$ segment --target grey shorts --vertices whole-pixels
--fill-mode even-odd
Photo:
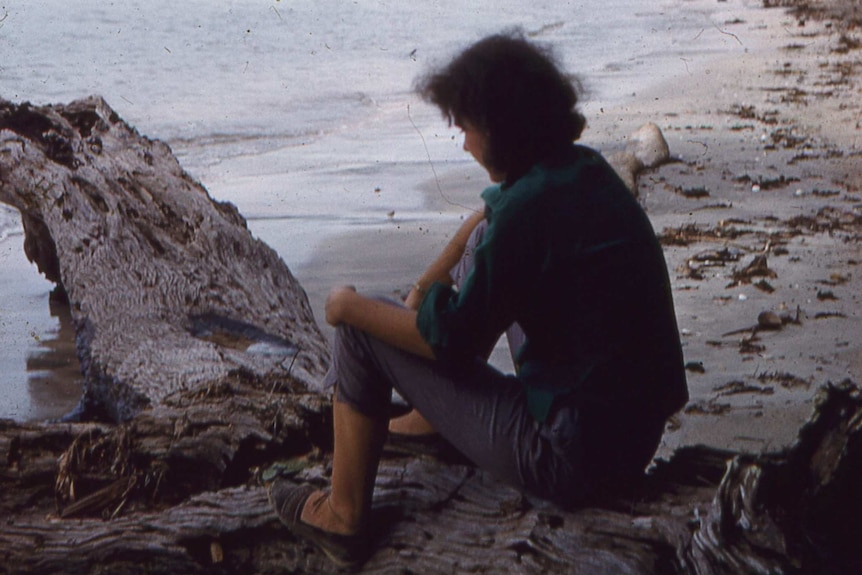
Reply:
[[[475,464],[501,480],[541,497],[566,506],[575,505],[590,493],[581,443],[578,409],[564,404],[558,406],[546,422],[538,424],[529,413],[522,385],[516,377],[500,373],[479,358],[470,369],[453,375],[437,362],[408,353],[379,341],[352,327],[341,326],[336,329],[333,360],[326,383],[337,386],[337,399],[370,417],[387,418],[391,415],[391,393],[393,388],[424,416],[440,434]]]

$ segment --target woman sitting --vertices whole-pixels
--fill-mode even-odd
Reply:
[[[516,487],[566,507],[583,505],[599,490],[618,488],[642,476],[659,443],[667,418],[685,404],[688,394],[665,260],[647,217],[621,180],[597,152],[575,144],[584,126],[575,88],[547,52],[517,35],[495,35],[470,46],[445,67],[421,79],[418,91],[464,132],[464,147],[496,182],[482,193],[484,212],[468,219],[453,241],[416,284],[405,307],[365,296],[346,286],[332,290],[326,304],[326,322],[337,327],[328,382],[335,386],[333,465],[329,491],[279,480],[271,487],[271,498],[281,520],[295,533],[313,541],[342,567],[362,563],[368,550],[368,522],[375,475],[391,412],[390,399],[393,386],[417,411],[412,420],[424,422],[477,465]],[[516,375],[505,375],[487,364],[487,356],[503,332],[517,322],[525,340],[516,353]],[[462,258],[468,238],[479,224],[484,228],[468,275],[456,291],[448,271]]]

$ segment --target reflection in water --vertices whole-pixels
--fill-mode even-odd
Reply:
[[[51,316],[58,319],[59,323],[55,332],[47,332],[44,337],[39,338],[38,347],[28,354],[26,363],[31,410],[30,418],[35,420],[58,418],[70,412],[80,399],[83,380],[75,347],[75,333],[66,293],[59,289],[54,289],[49,298],[49,307]]]

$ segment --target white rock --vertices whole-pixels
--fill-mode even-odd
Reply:
[[[663,136],[659,127],[653,123],[647,123],[633,133],[629,138],[626,148],[627,151],[633,153],[642,166],[646,168],[653,168],[667,161],[670,157],[668,144]]]

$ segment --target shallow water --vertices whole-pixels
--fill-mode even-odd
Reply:
[[[480,191],[485,183],[462,152],[459,135],[411,93],[412,80],[434,63],[444,60],[460,47],[487,34],[517,25],[538,41],[553,44],[564,66],[580,75],[589,94],[584,109],[589,117],[634,99],[639,91],[707,65],[711,58],[746,49],[720,28],[758,3],[693,0],[645,3],[640,0],[504,1],[393,3],[386,1],[288,0],[210,2],[204,0],[131,2],[15,0],[0,6],[0,98],[44,104],[100,94],[141,133],[168,141],[188,172],[200,179],[215,198],[234,202],[248,219],[253,232],[276,249],[293,270],[309,269],[316,249],[335,236],[357,230],[386,230],[409,222],[420,231],[436,224],[452,226],[464,208],[440,199],[438,180]],[[20,222],[13,211],[0,210],[0,364],[0,416],[23,420],[59,416],[72,407],[77,394],[74,370],[56,365],[57,347],[69,350],[71,329],[51,314],[48,295],[52,288],[22,256]]]
[[[35,267],[27,261],[22,248],[23,236],[14,233],[0,242],[0,295],[0,387],[3,399],[0,403],[0,418],[10,418],[18,420],[46,419],[58,417],[69,411],[80,399],[81,378],[77,360],[74,353],[74,334],[67,306],[51,301],[50,294],[54,286],[40,275]],[[8,216],[5,206],[0,206],[0,219]]]

